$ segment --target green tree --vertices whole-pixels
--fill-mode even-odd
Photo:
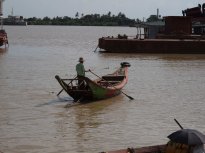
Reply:
[[[42,19],[36,18],[36,17],[25,19],[28,23],[30,25],[72,25],[91,26],[134,26],[137,22],[141,22],[140,21],[136,20],[127,18],[124,13],[120,12],[119,12],[117,16],[115,15],[111,15],[111,11],[106,14],[101,15],[99,14],[86,14],[88,15],[81,14],[81,18],[77,18],[79,17],[79,13],[77,11],[75,18],[71,18],[67,16],[62,17],[58,17],[58,16],[51,19],[49,17],[45,17]]]

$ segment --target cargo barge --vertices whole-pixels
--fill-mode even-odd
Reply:
[[[196,7],[188,9],[182,11],[183,16],[168,16],[164,17],[164,21],[160,23],[146,23],[138,25],[137,29],[143,29],[143,32],[141,31],[137,33],[135,38],[130,38],[124,34],[123,36],[119,35],[116,37],[111,36],[105,37],[100,38],[98,42],[98,46],[100,50],[105,52],[120,53],[162,53],[173,54],[171,53],[180,54],[204,54],[205,52],[204,45],[205,47],[205,2],[203,5],[199,5]]]

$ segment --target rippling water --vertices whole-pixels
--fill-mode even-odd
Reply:
[[[166,143],[169,140],[165,137],[179,128],[173,119],[177,118],[184,128],[194,128],[205,133],[205,99],[205,55],[179,55],[175,54],[171,55],[129,54],[103,54],[98,52],[94,52],[99,37],[111,35],[115,36],[119,33],[134,36],[137,30],[135,28],[121,27],[87,27],[53,26],[9,26],[5,28],[8,34],[10,47],[8,49],[0,48],[0,152],[7,153],[54,153],[97,152],[123,148]],[[84,105],[68,108],[63,107],[73,100],[63,92],[59,99],[55,96],[61,89],[54,77],[57,74],[64,78],[71,78],[75,76],[75,66],[80,56],[85,58],[85,67],[90,69],[97,74],[101,75],[113,72],[119,65],[123,61],[129,62],[131,66],[129,70],[129,82],[123,90],[127,95],[132,96],[135,100],[131,101],[122,94],[113,98]],[[86,74],[92,78],[93,74]]]

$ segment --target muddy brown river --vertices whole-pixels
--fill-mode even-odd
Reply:
[[[174,122],[174,117],[178,120],[184,128],[193,128],[205,133],[205,55],[182,55],[174,54],[170,55],[152,54],[109,54],[94,52],[98,42],[98,38],[105,36],[117,36],[117,34],[126,34],[133,37],[137,32],[137,28],[123,27],[95,27],[51,26],[6,26],[5,28],[8,34],[9,42],[9,49],[0,48],[0,153],[91,153],[118,149],[130,147],[136,147],[166,143],[168,140],[167,136],[171,133],[179,129],[178,125]],[[72,78],[76,75],[75,66],[81,56],[85,59],[85,68],[90,69],[98,75],[102,75],[113,72],[119,66],[121,62],[128,62],[132,65],[129,69],[129,79],[128,84],[124,87],[123,92],[135,99],[131,101],[123,94],[116,97],[109,99],[69,108],[63,108],[67,103],[71,103],[72,99],[63,91],[59,98],[55,95],[62,89],[55,79],[55,75],[59,75],[63,78]],[[86,73],[87,77],[96,78],[90,73]]]

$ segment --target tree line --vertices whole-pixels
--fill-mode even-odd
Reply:
[[[120,12],[119,11],[118,15],[112,15],[110,11],[106,14],[101,15],[99,14],[87,14],[89,15],[79,14],[78,11],[75,15],[75,18],[67,17],[69,16],[60,17],[56,16],[58,17],[48,18],[50,17],[38,18],[34,17],[30,18],[24,18],[28,25],[68,25],[87,26],[134,26],[142,22],[140,19],[131,19],[127,18],[125,14]],[[153,15],[149,17],[151,17],[153,18]],[[149,18],[147,19],[151,20]]]

